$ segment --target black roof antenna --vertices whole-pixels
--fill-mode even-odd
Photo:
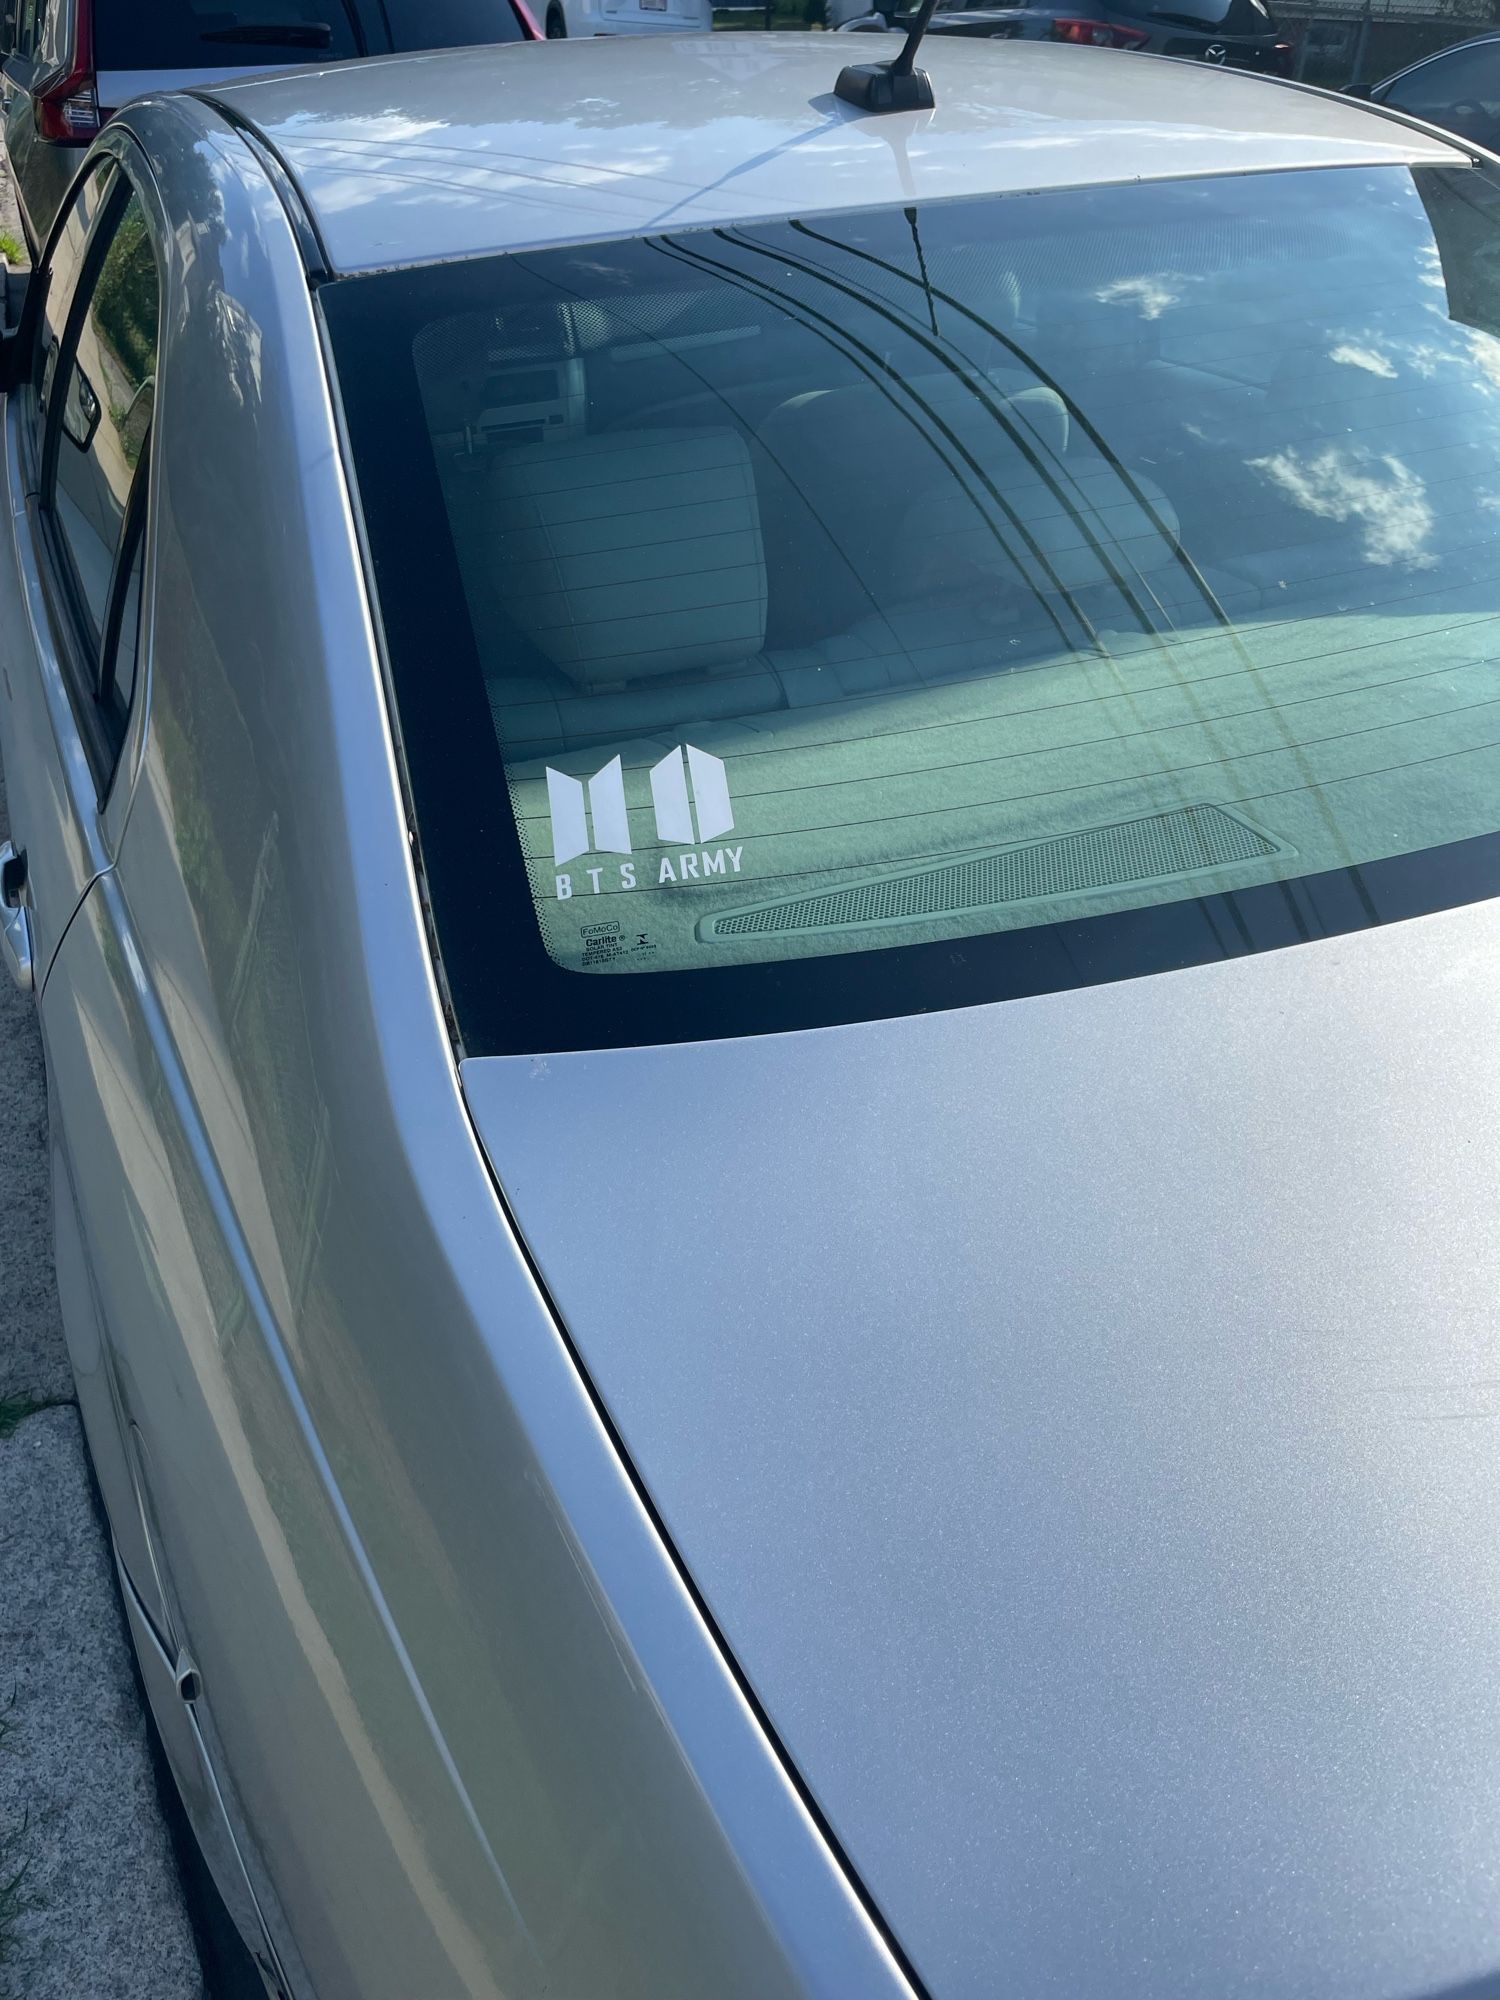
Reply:
[[[928,73],[913,68],[914,59],[935,10],[936,0],[923,0],[900,54],[890,63],[848,65],[841,71],[835,86],[835,96],[868,112],[878,114],[934,108],[935,100]]]

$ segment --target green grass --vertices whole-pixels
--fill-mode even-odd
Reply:
[[[13,264],[22,265],[28,262],[24,248],[15,237],[0,229],[0,255]]]

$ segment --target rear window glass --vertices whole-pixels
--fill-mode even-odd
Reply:
[[[93,0],[94,55],[100,71],[225,68],[355,57],[364,52],[344,0],[173,0]]]
[[[470,1049],[539,1049],[763,1031],[1042,991],[1287,944],[1493,893],[1500,876],[1500,244],[1496,189],[1481,170],[1334,169],[947,203],[621,242],[343,281],[326,290],[443,958]]]
[[[522,27],[510,0],[382,0],[396,50],[436,49],[522,40]]]

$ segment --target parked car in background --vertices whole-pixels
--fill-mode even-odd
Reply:
[[[1407,67],[1373,86],[1350,85],[1347,94],[1396,109],[1452,132],[1492,152],[1500,152],[1500,33],[1482,35],[1452,46]]]
[[[189,88],[251,70],[330,62],[387,53],[535,39],[537,32],[524,0],[7,0],[0,35],[0,126],[11,163],[25,233],[33,252],[40,245],[89,143],[123,102],[150,91]]]
[[[1277,76],[1289,76],[1294,46],[1281,32],[1264,0],[1184,0],[1176,7],[1050,4],[1016,7],[974,6],[970,0],[938,0],[929,33],[982,39],[1046,40],[1168,55]],[[827,0],[828,26],[863,31],[909,28],[915,9],[902,9],[887,14],[870,10],[865,0]]]
[[[547,39],[672,33],[709,32],[713,27],[712,0],[546,0],[544,26]]]

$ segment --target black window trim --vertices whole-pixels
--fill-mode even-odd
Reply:
[[[142,444],[141,458],[131,482],[112,568],[94,694],[99,719],[111,744],[113,761],[117,764],[128,732],[129,706],[116,729],[113,725],[111,703],[116,681],[124,610],[136,561],[144,552],[150,493],[150,455],[152,426],[148,425]]]

